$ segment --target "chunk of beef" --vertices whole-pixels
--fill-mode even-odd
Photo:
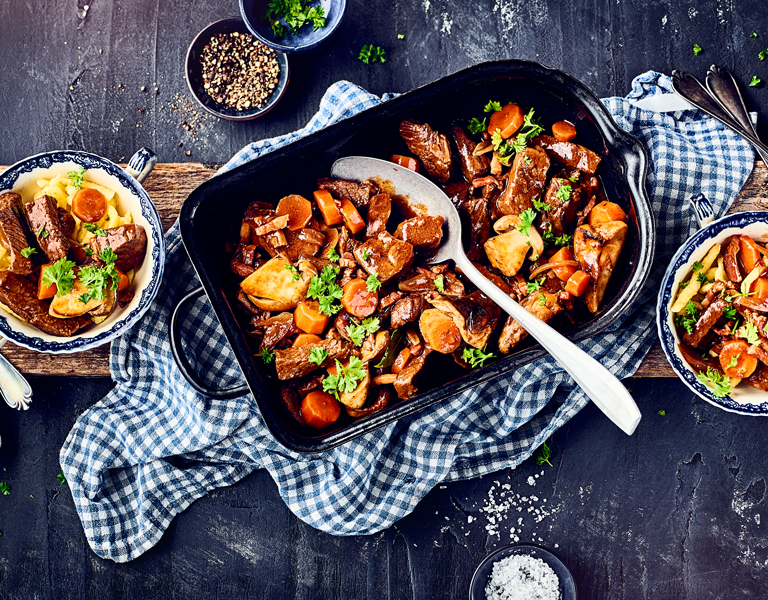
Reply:
[[[58,208],[57,210],[63,234],[68,238],[72,236],[75,230],[76,226],[76,222],[74,218],[66,209],[62,208]],[[37,232],[33,230],[33,234]]]
[[[24,207],[31,230],[36,233],[43,230],[49,235],[41,235],[37,237],[38,244],[51,262],[55,262],[62,258],[66,257],[69,249],[70,243],[62,228],[57,202],[54,198],[44,195],[36,200],[26,203]]]
[[[238,256],[230,260],[230,269],[232,273],[240,277],[245,278],[252,274],[252,273],[256,271],[255,267],[248,265],[242,262],[241,257]]]
[[[729,280],[736,283],[740,283],[742,280],[742,276],[739,265],[738,258],[740,250],[740,243],[739,236],[733,236],[727,247],[724,257],[724,267]]]
[[[507,177],[506,187],[497,201],[498,208],[502,214],[518,215],[524,211],[533,207],[532,200],[540,197],[545,188],[547,173],[550,166],[549,158],[544,150],[534,147],[530,147],[521,152],[517,153]]]
[[[10,271],[22,275],[32,273],[35,267],[32,258],[23,256],[21,251],[32,245],[30,241],[32,237],[28,229],[26,220],[23,216],[21,195],[11,192],[7,192],[0,195],[0,243],[8,250],[10,258]]]
[[[249,299],[247,295],[239,288],[236,297],[241,309],[247,314],[260,320],[264,319],[269,313],[255,306]]]
[[[399,129],[400,134],[411,152],[419,157],[427,172],[435,179],[441,183],[445,183],[450,179],[452,164],[450,144],[445,136],[433,130],[426,123],[422,124],[416,121],[408,119],[401,122]]]
[[[499,320],[502,310],[484,294],[480,290],[476,291],[462,298],[452,298],[444,296],[429,299],[430,304],[444,313],[450,316],[459,329],[463,340],[469,345],[481,349],[485,347]]]
[[[326,368],[334,364],[336,359],[342,361],[350,356],[353,350],[353,346],[346,342],[334,339],[327,339],[315,344],[306,344],[301,346],[275,350],[275,364],[278,378],[284,380],[302,377],[321,367]],[[313,348],[319,348],[328,352],[326,360],[320,365],[310,362],[309,356]]]
[[[408,323],[417,321],[422,311],[427,307],[427,303],[422,295],[410,295],[396,302],[390,314],[390,318],[391,328],[396,329],[402,327]]]
[[[539,291],[528,296],[520,303],[522,307],[542,321],[547,323],[553,320],[563,309],[558,302],[557,296],[548,292],[543,291]],[[506,321],[498,340],[499,349],[501,353],[507,354],[528,336],[528,333],[516,320],[509,316]],[[540,300],[543,294],[546,303],[542,304]]]
[[[684,343],[694,347],[699,347],[703,340],[705,340],[715,324],[720,319],[727,304],[722,298],[718,298],[711,303],[700,317],[691,333],[685,333],[683,336]]]
[[[345,409],[349,416],[356,418],[365,417],[369,416],[384,409],[389,403],[391,396],[391,390],[383,387],[378,389],[375,402],[366,407],[358,408],[357,409],[346,406]]]
[[[260,349],[266,349],[271,350],[282,342],[286,341],[293,335],[299,333],[299,331],[295,324],[292,312],[284,312],[267,319],[253,323],[255,329],[263,329],[264,333],[260,347]]]
[[[398,283],[399,289],[406,292],[436,292],[437,288],[435,282],[438,276],[442,275],[442,280],[443,294],[449,296],[462,297],[465,292],[464,286],[461,282],[454,274],[447,271],[441,275],[429,270],[418,266],[416,275]]]
[[[587,307],[592,313],[597,312],[614,269],[617,263],[628,232],[628,225],[618,220],[599,224],[594,227],[585,224],[576,229],[574,235],[574,254],[580,265],[581,269],[590,274],[590,281],[585,296]]]
[[[143,226],[136,224],[127,224],[105,230],[106,236],[96,236],[90,241],[91,248],[97,256],[108,247],[112,249],[117,256],[116,267],[125,273],[141,264],[146,251],[147,239]]]
[[[0,302],[6,306],[20,318],[42,331],[51,335],[68,337],[74,335],[78,330],[92,323],[87,317],[59,318],[49,315],[49,304],[37,298],[37,285],[26,278],[10,271],[0,271]]]
[[[487,153],[475,157],[473,153],[476,147],[476,143],[468,137],[462,127],[454,125],[452,129],[452,135],[455,142],[460,160],[460,166],[463,174],[467,181],[472,182],[476,179],[484,177],[489,173],[490,167],[490,159]]]
[[[471,197],[462,203],[460,210],[469,219],[469,244],[467,250],[467,255],[471,260],[476,261],[485,260],[484,244],[490,238],[492,229],[491,224],[491,216],[489,208],[490,203],[484,199]]]
[[[368,222],[366,227],[365,234],[365,239],[375,238],[381,233],[386,231],[387,224],[391,214],[391,197],[385,193],[381,193],[371,198],[369,206],[367,218]]]
[[[379,187],[373,182],[368,180],[360,182],[356,182],[342,179],[321,178],[317,181],[319,189],[324,189],[330,191],[336,198],[343,199],[349,199],[356,207],[368,207],[371,199],[380,192]]]
[[[281,387],[280,392],[280,396],[283,406],[291,417],[302,426],[306,426],[306,423],[301,415],[300,408],[302,400],[297,391],[296,385],[294,383]]]
[[[763,364],[758,363],[756,370],[747,378],[743,379],[743,381],[752,387],[764,391],[768,391],[768,368]]]
[[[581,189],[577,186],[573,186],[569,179],[552,178],[546,192],[545,202],[550,208],[542,213],[542,227],[544,231],[549,230],[554,235],[559,237],[574,230],[579,211],[582,207],[583,201]]]
[[[393,384],[396,392],[400,399],[407,399],[415,396],[418,392],[416,385],[416,381],[424,366],[428,357],[432,350],[426,346],[419,355],[410,359],[403,370],[397,376]]]
[[[768,365],[768,343],[764,340],[760,340],[760,343],[751,345],[748,347],[747,354],[753,356],[763,363],[764,365]]]
[[[383,284],[405,272],[412,265],[414,253],[413,247],[410,243],[396,239],[387,232],[382,232],[377,237],[368,240],[354,250],[354,256],[358,263],[370,274],[376,274],[379,280]]]
[[[594,174],[599,166],[601,158],[591,150],[577,144],[570,142],[562,142],[551,136],[547,135],[542,135],[531,140],[531,145],[543,148],[551,159],[564,165],[590,174]]]
[[[386,309],[393,305],[398,301],[406,295],[401,291],[396,291],[389,294],[382,298],[379,302],[379,309]]]
[[[436,248],[440,245],[443,234],[442,227],[445,219],[441,216],[420,215],[403,221],[399,223],[394,234],[395,237],[411,244],[414,248],[419,250]]]

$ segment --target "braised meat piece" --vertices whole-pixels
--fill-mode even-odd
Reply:
[[[532,200],[540,197],[545,187],[550,160],[546,152],[538,148],[530,147],[521,152],[517,153],[507,177],[506,187],[497,201],[498,208],[502,214],[518,215],[524,211],[533,207]]]
[[[411,152],[419,157],[427,172],[435,179],[441,183],[445,183],[450,179],[452,164],[450,144],[445,136],[433,130],[426,123],[422,124],[408,118],[400,124],[399,132]]]
[[[539,291],[528,296],[520,303],[522,307],[542,321],[548,323],[564,310],[558,302],[557,296],[548,292],[543,291]],[[501,353],[507,354],[528,336],[527,332],[516,320],[508,316],[498,340],[499,349]],[[541,299],[544,296],[544,304]]]
[[[435,308],[450,316],[458,328],[465,343],[476,348],[481,349],[485,347],[499,320],[502,310],[484,294],[480,290],[476,291],[462,298],[452,298],[445,296],[439,296],[428,300]]]
[[[38,299],[37,292],[37,285],[26,278],[10,271],[0,271],[0,302],[6,306],[23,320],[46,333],[57,336],[72,336],[80,329],[90,324],[90,320],[86,317],[58,318],[49,314],[49,304]]]
[[[393,384],[396,392],[400,399],[407,399],[415,396],[418,392],[415,382],[423,368],[429,355],[432,350],[426,346],[419,355],[409,360],[406,366],[397,376]]]
[[[590,274],[590,281],[585,296],[587,307],[592,313],[597,312],[614,269],[617,263],[627,235],[628,229],[627,224],[621,221],[610,221],[593,227],[585,224],[576,229],[574,235],[574,255],[580,264],[580,268]]]
[[[575,228],[578,212],[582,207],[583,201],[581,188],[574,186],[568,179],[552,178],[546,192],[545,202],[550,208],[542,213],[541,225],[544,231],[550,231],[554,235],[558,237],[570,232]]]
[[[70,238],[73,234],[76,227],[76,223],[75,219],[66,209],[62,208],[58,208],[57,210],[62,231],[65,237]],[[37,233],[34,230],[33,233]]]
[[[302,377],[321,367],[326,368],[335,364],[336,359],[342,361],[350,356],[353,350],[353,346],[343,341],[334,339],[326,339],[317,343],[282,349],[276,349],[275,354],[275,364],[278,378],[284,380]],[[320,365],[308,361],[312,348],[319,348],[328,352],[328,358]]]
[[[439,286],[436,282],[437,278],[442,276],[442,293],[445,295],[459,297],[464,296],[465,290],[463,283],[453,274],[447,271],[443,273],[438,274],[430,270],[418,267],[416,275],[406,280],[402,281],[398,284],[399,289],[406,292],[413,292],[417,293],[430,292],[436,292]]]
[[[27,227],[26,220],[23,216],[21,195],[11,192],[7,192],[0,195],[0,243],[8,250],[10,258],[10,265],[9,270],[14,273],[25,275],[33,272],[35,267],[33,260],[22,255],[22,250],[33,245],[30,241],[32,237]]]
[[[117,256],[116,267],[125,273],[135,268],[143,261],[146,250],[147,238],[143,226],[136,224],[127,224],[105,230],[105,236],[96,235],[90,242],[91,248],[97,256],[107,248],[111,248]]]
[[[726,301],[719,297],[710,304],[698,320],[694,328],[692,333],[685,333],[683,336],[684,343],[694,347],[699,347],[703,340],[707,338],[713,327],[722,315],[724,310],[727,305]]]
[[[291,416],[293,418],[302,426],[306,426],[306,423],[301,413],[300,409],[302,400],[296,388],[296,384],[290,384],[280,388],[280,397],[284,407]]]
[[[598,169],[601,159],[596,153],[584,147],[572,142],[562,142],[551,136],[547,135],[541,135],[531,140],[531,145],[543,148],[551,159],[568,167],[582,171],[593,175]]]
[[[262,328],[264,332],[260,347],[260,349],[266,349],[270,350],[291,336],[300,332],[295,324],[292,312],[284,312],[267,319],[253,323],[254,329],[258,330]]]
[[[489,202],[482,198],[470,198],[462,203],[460,210],[469,218],[469,244],[467,252],[467,256],[474,261],[483,260],[485,257],[484,244],[490,238],[492,229],[491,224],[491,217],[489,209]]]
[[[738,258],[741,246],[740,243],[739,236],[733,236],[731,239],[724,256],[724,267],[729,280],[736,283],[740,283],[742,280],[742,276],[739,265]]]
[[[384,284],[393,278],[397,277],[407,270],[413,262],[414,250],[410,243],[396,239],[387,232],[382,232],[375,238],[370,239],[355,249],[354,256],[358,263],[370,274],[376,274],[380,282]]]
[[[356,409],[346,406],[345,409],[349,416],[355,418],[366,417],[371,415],[384,409],[389,403],[391,395],[391,391],[387,388],[378,388],[376,400],[374,403],[369,406]]]
[[[432,249],[439,247],[443,234],[442,227],[445,219],[441,216],[435,216],[421,215],[401,222],[397,227],[394,236],[399,239],[408,242],[417,250]]]
[[[397,329],[409,323],[417,321],[422,311],[427,308],[427,303],[423,295],[413,294],[400,300],[394,305],[390,314],[390,321],[392,329]]]
[[[455,142],[460,160],[459,164],[466,180],[471,183],[476,179],[486,176],[489,172],[490,168],[490,159],[487,153],[475,157],[473,153],[476,147],[476,143],[468,137],[462,128],[458,126],[453,126],[452,131],[452,135]]]
[[[381,193],[371,198],[368,210],[367,218],[368,222],[366,227],[365,234],[365,239],[375,238],[381,233],[386,231],[387,224],[391,214],[391,199],[389,194]]]
[[[768,368],[764,364],[758,363],[756,370],[747,378],[743,379],[743,381],[752,387],[764,391],[768,391]]]
[[[356,207],[368,207],[371,199],[380,192],[379,187],[374,183],[370,181],[357,182],[340,179],[322,178],[317,180],[318,188],[327,190],[333,194],[336,198],[343,199],[349,199]]]

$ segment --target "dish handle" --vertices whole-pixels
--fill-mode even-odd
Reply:
[[[690,209],[693,214],[699,229],[703,228],[703,227],[714,221],[714,211],[712,205],[702,193],[700,193],[690,198]]]
[[[145,179],[154,168],[157,162],[157,155],[147,147],[143,147],[131,157],[125,170],[140,183]]]
[[[173,310],[171,316],[169,330],[170,345],[173,358],[180,372],[193,389],[206,396],[218,399],[230,399],[242,396],[250,392],[247,384],[225,389],[218,389],[210,387],[201,380],[188,360],[181,343],[181,320],[179,316],[186,305],[202,296],[204,292],[203,287],[198,287],[183,297],[177,304]]]

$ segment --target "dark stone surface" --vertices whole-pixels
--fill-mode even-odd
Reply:
[[[574,573],[582,598],[760,598],[768,582],[768,549],[760,515],[765,512],[764,420],[728,414],[699,400],[676,380],[638,380],[630,383],[644,417],[636,434],[629,439],[590,405],[552,438],[552,467],[529,460],[517,469],[435,488],[410,515],[385,532],[367,537],[337,538],[315,531],[288,512],[267,472],[257,472],[239,484],[202,498],[176,519],[158,546],[134,562],[122,566],[97,558],[88,548],[67,487],[57,481],[59,449],[76,417],[110,389],[109,381],[33,378],[35,401],[29,412],[19,414],[0,405],[0,480],[10,483],[11,494],[0,499],[0,598],[371,598],[464,598],[474,568],[488,552],[511,541],[510,526],[522,541],[538,541],[559,553]],[[247,142],[293,130],[307,122],[328,84],[344,77],[377,93],[407,90],[482,60],[511,57],[532,59],[567,70],[602,95],[627,93],[633,76],[648,69],[684,69],[703,76],[711,62],[725,65],[746,82],[755,74],[768,81],[768,63],[758,61],[757,53],[768,45],[768,29],[760,2],[681,2],[569,2],[548,1],[350,0],[346,19],[330,44],[308,55],[294,57],[287,96],[268,117],[246,124],[233,124],[202,116],[188,95],[182,76],[186,45],[206,23],[237,12],[236,2],[90,0],[86,18],[79,17],[87,0],[56,2],[30,0],[0,4],[0,119],[3,135],[0,163],[7,164],[37,152],[59,148],[85,149],[119,161],[144,144],[157,149],[161,161],[222,162]],[[515,495],[496,536],[487,532],[489,491],[500,501],[506,484]],[[375,43],[387,49],[387,63],[367,66],[355,59],[361,45]],[[751,107],[768,115],[768,93],[762,88],[744,88]],[[693,57],[694,42],[704,47],[701,55]]]

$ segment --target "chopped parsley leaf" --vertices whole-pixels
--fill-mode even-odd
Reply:
[[[6,482],[0,482],[0,493],[1,491],[3,495],[10,495],[10,489],[11,491],[10,485]]]
[[[536,462],[538,466],[545,464],[545,463],[552,467],[553,466],[549,459],[551,455],[551,451],[547,444],[543,443],[538,450],[538,453],[536,457]]]
[[[106,263],[113,263],[117,261],[118,257],[112,248],[107,247],[99,254],[99,258]]]
[[[384,63],[386,60],[386,52],[380,47],[370,44],[366,45],[363,45],[358,57],[361,61],[367,64],[378,62]]]
[[[754,323],[750,322],[746,322],[738,331],[740,337],[746,339],[749,344],[752,345],[759,343],[760,337],[758,333],[757,328]]]
[[[300,280],[301,276],[298,270],[295,266],[288,264],[283,267],[291,273],[291,278],[293,282],[296,282]]]
[[[758,36],[757,32],[754,32],[750,34],[750,37],[753,38],[757,38]]]
[[[366,280],[366,286],[369,292],[376,292],[380,288],[382,284],[378,278],[377,274],[373,273],[374,274],[370,274]]]
[[[339,254],[338,253],[335,248],[330,248],[327,253],[327,260],[331,261],[332,262],[338,262],[340,258]]]
[[[42,225],[35,236],[39,239],[43,239],[48,238],[49,234],[45,229],[45,225]]]
[[[270,350],[266,347],[261,349],[260,353],[261,357],[265,364],[270,364],[274,360],[275,356],[275,352]]]
[[[737,366],[738,362],[738,360],[737,356],[732,356],[730,361],[728,365],[729,368]]]
[[[63,484],[64,483],[66,483],[66,479],[63,473],[61,471],[57,476],[58,481]]]
[[[522,234],[526,236],[530,236],[530,229],[537,215],[537,213],[532,209],[527,209],[520,214],[520,223],[517,227],[518,231]]]
[[[766,59],[767,56],[768,58],[768,49],[764,50],[762,50],[758,55],[759,59],[762,61]]]
[[[368,334],[374,333],[380,329],[380,320],[377,318],[366,318],[359,324],[347,326],[346,331],[350,338],[356,346],[360,347]]]
[[[486,118],[481,121],[476,118],[472,118],[469,120],[468,127],[470,133],[475,134],[481,133],[487,129]]]
[[[697,276],[697,281],[702,285],[706,285],[709,281],[705,272],[699,272]]]
[[[308,290],[307,297],[311,299],[317,299],[319,304],[319,311],[328,316],[332,316],[338,313],[341,309],[341,304],[334,304],[334,300],[340,299],[343,295],[343,290],[336,282],[336,278],[339,272],[339,267],[330,265],[323,268],[319,276],[312,276]]]
[[[69,177],[71,185],[77,189],[82,189],[83,179],[86,169],[81,166],[76,170],[67,173],[68,178]]]
[[[541,306],[546,306],[547,302],[546,296],[544,294],[540,294],[539,297],[538,304]]]
[[[360,381],[364,379],[366,375],[366,371],[359,357],[351,356],[347,367],[345,367],[336,359],[336,374],[327,376],[323,381],[323,391],[333,394],[339,400],[339,393],[351,393],[356,389]]]
[[[693,49],[694,55],[697,56],[701,53],[703,49],[697,44],[694,44]]]
[[[726,319],[731,320],[735,320],[737,317],[737,312],[736,308],[732,305],[727,305],[723,310],[723,315]]]
[[[320,365],[327,359],[328,355],[328,351],[324,348],[317,347],[313,347],[310,352],[308,359],[308,361],[315,364]]]
[[[697,261],[693,263],[692,268],[692,272],[695,273],[703,268],[703,264],[699,261]]]
[[[84,293],[79,296],[78,299],[81,303],[86,304],[91,300],[91,295],[88,293]]]
[[[547,211],[551,210],[551,205],[545,202],[535,198],[531,200],[535,209],[535,210],[540,212],[545,210]]]
[[[317,0],[271,0],[264,17],[278,40],[286,37],[289,31],[296,36],[305,24],[311,23],[315,32],[326,25],[326,17],[324,9],[320,6],[309,6]]]
[[[370,249],[368,248],[363,248],[361,252],[361,256],[362,260],[367,261],[370,255]]]
[[[758,77],[757,76],[753,76],[749,84],[747,84],[751,87],[757,87],[761,85],[762,84],[762,80]]]
[[[477,348],[470,348],[468,347],[463,350],[462,356],[462,360],[470,364],[471,368],[473,369],[484,366],[485,361],[495,357],[495,355],[491,353],[485,353],[485,347],[481,350]]]
[[[658,413],[657,414],[661,416],[665,416],[666,414],[665,410],[660,410],[656,412]]]
[[[543,275],[538,281],[531,281],[527,282],[526,287],[527,294],[531,294],[540,290],[543,283],[547,277]]]
[[[26,258],[30,258],[32,255],[37,253],[37,249],[28,246],[28,247],[22,249],[21,252],[22,256]]]
[[[98,236],[107,236],[104,230],[93,223],[84,223],[83,225],[86,230]]]
[[[42,276],[44,285],[49,286],[56,285],[57,289],[56,296],[58,297],[67,294],[73,289],[76,276],[74,271],[75,263],[63,258],[50,265],[45,268]]]
[[[572,186],[568,185],[563,185],[556,191],[556,198],[562,202],[566,202],[570,199],[572,192]]]
[[[676,319],[676,324],[684,329],[687,333],[691,334],[698,320],[698,313],[695,305],[689,300],[682,311],[681,310]]]
[[[714,396],[720,398],[727,396],[731,390],[731,378],[718,372],[710,367],[708,367],[706,373],[700,372],[696,375],[697,379],[710,388]]]
[[[405,36],[404,34],[397,34],[397,39],[399,40],[403,40]]]
[[[484,108],[484,112],[486,113],[490,113],[495,112],[502,110],[502,106],[501,106],[500,102],[494,101],[489,101]]]
[[[441,274],[434,279],[433,284],[436,290],[440,293],[445,293],[444,282],[444,276]]]

